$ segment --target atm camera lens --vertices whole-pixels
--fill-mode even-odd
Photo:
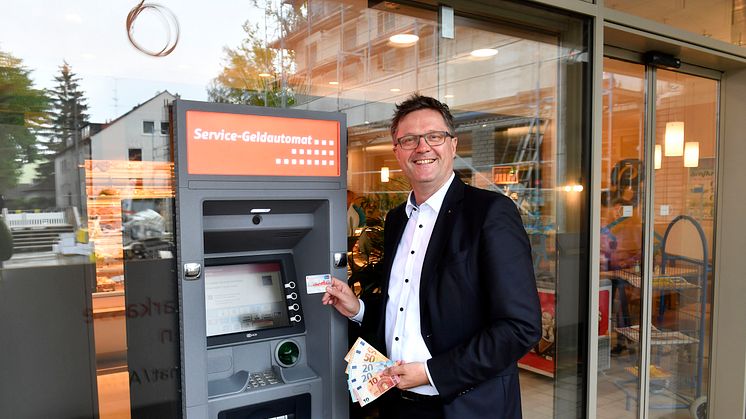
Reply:
[[[260,224],[262,220],[262,217],[259,215],[254,215],[252,219],[253,224],[256,225]]]
[[[299,358],[300,350],[298,346],[295,342],[290,341],[286,341],[278,346],[276,354],[277,354],[277,361],[284,367],[288,367],[292,366],[297,363]]]

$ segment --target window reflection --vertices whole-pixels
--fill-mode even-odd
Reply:
[[[696,34],[720,40],[738,46],[746,46],[746,3],[739,1],[724,0],[701,2],[697,1],[681,2],[642,2],[630,0],[621,0],[613,2],[606,3],[607,7],[659,22],[680,29]]]
[[[169,136],[172,128],[167,105],[178,95],[184,99],[345,112],[348,118],[348,185],[355,194],[349,201],[348,222],[353,271],[380,260],[385,214],[403,201],[410,190],[394,157],[388,127],[394,104],[416,90],[449,103],[456,117],[459,146],[455,172],[466,183],[504,193],[517,203],[532,242],[536,272],[544,309],[544,339],[524,362],[525,376],[526,417],[545,417],[552,412],[558,347],[555,326],[558,267],[558,232],[573,235],[582,212],[580,164],[558,139],[569,129],[558,124],[560,109],[580,108],[581,103],[562,103],[558,75],[578,70],[583,40],[561,40],[559,31],[536,31],[457,17],[455,40],[439,39],[436,13],[385,2],[375,9],[360,1],[261,2],[251,5],[223,0],[206,7],[189,2],[170,5],[183,34],[172,54],[158,59],[142,54],[114,35],[132,5],[101,9],[86,0],[70,3],[12,8],[0,17],[1,70],[13,72],[22,81],[12,86],[12,98],[26,101],[12,103],[12,112],[0,111],[0,135],[13,141],[14,156],[0,152],[0,193],[5,195],[4,221],[15,231],[33,225],[64,228],[40,248],[18,253],[2,267],[35,278],[48,274],[41,267],[74,266],[68,276],[89,286],[62,311],[76,313],[69,324],[85,328],[81,335],[91,338],[75,350],[90,368],[73,373],[89,377],[83,393],[96,402],[99,417],[130,417],[147,411],[153,417],[175,417],[180,407],[178,383],[178,325],[174,324],[176,293],[173,265],[173,166]],[[43,135],[54,106],[43,89],[55,87],[62,65],[73,72],[81,94],[54,138]],[[149,47],[159,43],[156,33],[138,32],[138,41]],[[417,35],[417,39],[397,43],[394,35]],[[50,63],[50,57],[69,56],[70,62]],[[578,142],[570,148],[581,149],[580,135],[564,135]],[[204,21],[221,21],[205,31]],[[569,26],[578,27],[581,21],[568,18]],[[68,376],[53,385],[75,381]],[[65,404],[56,399],[46,405]],[[491,15],[501,11],[491,5]]]

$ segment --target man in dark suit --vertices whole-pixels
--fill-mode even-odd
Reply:
[[[401,362],[385,373],[400,376],[399,387],[381,401],[381,418],[521,418],[520,391],[516,362],[541,338],[540,306],[533,273],[530,245],[515,204],[504,195],[467,186],[452,172],[457,143],[452,116],[447,106],[432,98],[414,95],[397,107],[391,127],[395,155],[412,188],[408,201],[386,215],[383,269],[387,279],[383,288],[383,301],[379,304],[358,300],[345,282],[335,279],[322,300],[352,320],[377,323],[378,336],[390,359]]]

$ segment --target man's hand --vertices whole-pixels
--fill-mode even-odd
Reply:
[[[351,289],[346,283],[333,276],[331,286],[327,287],[327,291],[322,298],[322,303],[325,305],[333,305],[338,312],[344,316],[349,318],[357,314],[360,310],[360,302]]]
[[[400,381],[396,388],[404,390],[423,385],[428,385],[430,384],[425,367],[425,364],[421,362],[405,363],[398,361],[397,365],[390,367],[383,371],[383,375],[399,375]]]

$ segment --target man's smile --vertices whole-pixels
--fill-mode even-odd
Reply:
[[[434,163],[437,160],[433,159],[420,159],[412,161],[417,165],[422,165]]]

